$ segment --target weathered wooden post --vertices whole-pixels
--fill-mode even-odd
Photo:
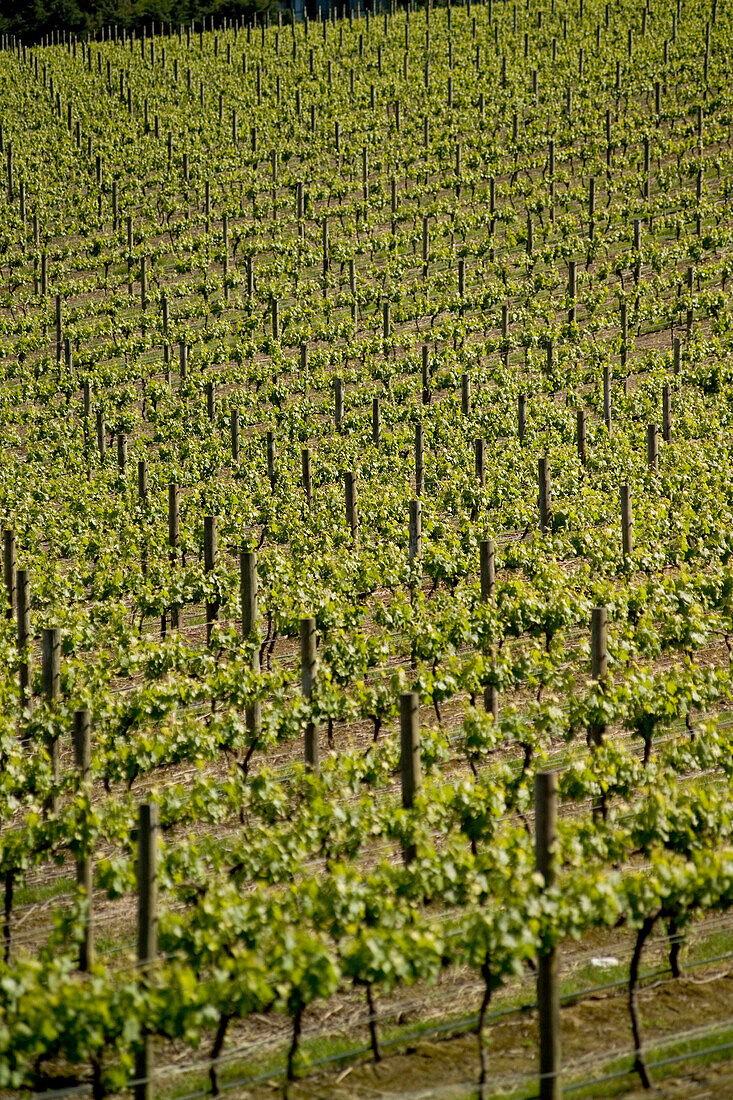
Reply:
[[[242,549],[240,553],[240,590],[242,633],[243,639],[252,639],[254,643],[251,661],[251,669],[258,674],[260,670],[260,651],[257,641],[258,617],[258,580],[256,552]],[[250,733],[256,734],[261,726],[261,705],[258,699],[246,708],[247,727]]]
[[[464,372],[461,379],[461,405],[463,416],[469,416],[471,412],[471,397],[470,376]]]
[[[14,531],[7,529],[3,533],[3,572],[7,598],[6,611],[6,617],[11,620],[15,614],[17,601],[16,588],[17,584],[16,575],[16,540]]]
[[[117,435],[117,463],[120,474],[124,477],[127,465],[127,438],[125,432],[119,432]]]
[[[300,628],[301,656],[301,677],[302,693],[305,699],[311,700],[316,671],[317,654],[316,639],[316,620],[312,617],[301,619]],[[316,773],[319,771],[319,747],[318,728],[313,722],[308,722],[305,731],[304,756],[306,768]]]
[[[622,533],[622,551],[625,558],[632,553],[633,547],[633,529],[632,506],[630,488],[628,484],[623,484],[620,488],[621,523]]]
[[[420,500],[414,500],[410,502],[409,521],[409,559],[410,563],[420,560],[422,553],[422,531],[421,527],[422,505]]]
[[[591,679],[598,681],[603,680],[607,673],[607,607],[594,607],[591,612]],[[606,726],[602,724],[594,724],[589,728],[590,740],[597,745],[602,744]]]
[[[144,505],[147,499],[147,466],[145,458],[138,460],[138,498],[140,503]]]
[[[579,409],[577,412],[577,429],[576,436],[578,457],[581,464],[586,467],[587,461],[586,438],[586,415],[585,410]]]
[[[269,429],[266,434],[267,464],[268,478],[272,489],[274,487],[276,479],[275,458],[275,451],[274,432]]]
[[[57,627],[43,628],[42,641],[42,689],[45,700],[49,703],[53,703],[59,699],[61,691],[60,666],[61,648],[61,632]],[[60,749],[58,735],[52,735],[47,739],[46,745],[51,761],[54,788],[46,807],[53,813],[57,813],[59,798],[56,788],[60,772]]]
[[[391,304],[388,300],[383,303],[383,339],[385,356],[388,352],[389,348],[389,342],[392,332],[391,308]]]
[[[176,482],[170,482],[168,489],[168,527],[169,559],[173,568],[178,564],[178,550],[180,542],[180,499],[179,488]],[[176,606],[171,608],[171,628],[179,628],[179,610]]]
[[[493,538],[480,541],[480,584],[481,602],[486,603],[493,600],[495,593],[495,546]],[[487,713],[492,714],[494,721],[498,722],[499,713],[498,692],[496,685],[492,684],[484,689],[484,707]],[[492,649],[492,659],[494,654]]]
[[[90,969],[94,960],[92,855],[90,851],[83,851],[76,860],[76,881],[78,889],[84,892],[86,903],[86,912],[79,954],[79,968],[83,973]],[[87,788],[90,782],[91,772],[91,715],[89,709],[80,709],[75,712],[74,725],[74,755],[80,788]]]
[[[30,691],[32,664],[32,656],[30,650],[31,634],[29,573],[26,568],[17,569],[17,646],[19,653],[19,682],[21,706],[30,706],[32,701]]]
[[[547,457],[540,457],[538,461],[539,508],[540,524],[540,529],[543,534],[547,534],[550,529],[551,517],[551,498],[549,464]]]
[[[663,439],[666,444],[672,443],[672,417],[671,394],[669,384],[663,387],[662,399],[663,411]]]
[[[379,399],[375,397],[372,403],[372,439],[375,446],[379,446],[381,441],[381,409]]]
[[[591,613],[591,679],[600,680],[607,674],[607,607],[593,607]]]
[[[480,574],[481,602],[488,602],[494,597],[495,589],[495,546],[493,538],[480,541]]]
[[[342,378],[336,377],[334,380],[334,423],[337,430],[341,430],[343,426],[344,416],[344,384]]]
[[[311,508],[313,503],[313,492],[311,462],[311,453],[309,448],[304,448],[301,453],[302,473],[302,483],[308,507]]]
[[[421,786],[421,767],[419,713],[419,696],[417,692],[404,692],[400,698],[400,719],[401,749],[400,766],[402,805],[406,809],[413,809],[415,797]],[[404,860],[409,863],[415,859],[416,853],[414,844],[407,844],[403,850]]]
[[[142,803],[139,808],[138,835],[138,932],[137,959],[141,974],[148,976],[153,968],[157,954],[158,924],[158,877],[157,856],[159,821],[159,812],[157,803]],[[152,1078],[153,1064],[152,1038],[145,1032],[136,1055],[135,1070],[135,1100],[153,1100],[154,1092]]]
[[[233,407],[230,411],[230,427],[231,449],[232,462],[236,465],[239,461],[240,455],[240,422],[239,409]]]
[[[658,424],[652,423],[647,426],[647,462],[650,472],[656,474],[658,471]]]
[[[429,352],[428,345],[423,343],[422,350],[422,405],[429,405],[431,400],[430,381]]]
[[[356,484],[354,471],[344,471],[344,478],[345,502],[346,521],[351,533],[352,541],[356,543],[358,535],[358,509],[356,493]]]
[[[204,516],[204,569],[206,573],[212,572],[216,569],[218,547],[217,526],[217,516]],[[214,622],[219,618],[219,601],[215,599],[206,601],[206,611],[207,645],[210,645]]]
[[[561,1100],[561,1051],[558,952],[554,948],[539,954],[537,972],[537,991],[539,1038],[539,1100]],[[552,887],[555,880],[555,850],[557,842],[557,775],[553,772],[544,771],[535,774],[535,839],[536,869],[543,879],[545,889]]]
[[[474,459],[475,473],[478,484],[483,488],[485,480],[485,440],[481,438],[474,439]]]

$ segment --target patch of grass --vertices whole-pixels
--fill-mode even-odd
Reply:
[[[95,950],[99,956],[115,952],[121,959],[127,951],[134,955],[136,950],[136,942],[129,939],[129,931],[121,930],[114,932],[106,932],[97,925],[94,930],[95,936]]]
[[[733,952],[733,930],[721,930],[709,934],[694,945],[689,962],[701,962],[708,961]],[[682,966],[684,967],[685,959],[683,958]]]
[[[71,877],[61,877],[45,883],[20,886],[16,891],[14,897],[14,904],[16,908],[24,906],[43,903],[66,894],[73,894],[75,887],[75,879]]]
[[[733,1053],[733,1027],[716,1028],[703,1035],[646,1045],[647,1066],[653,1085],[673,1077],[693,1072],[702,1066],[718,1064],[729,1059]],[[600,1069],[596,1078],[573,1082],[571,1078],[564,1082],[564,1091],[577,1098],[616,1097],[641,1086],[633,1067],[633,1057],[629,1055],[610,1061]]]

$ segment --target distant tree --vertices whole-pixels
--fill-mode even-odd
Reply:
[[[79,35],[95,32],[105,25],[116,25],[130,29],[137,29],[152,22],[197,23],[213,15],[214,19],[251,17],[256,13],[269,12],[274,13],[289,6],[274,0],[4,0],[0,5],[0,32],[20,35],[29,39],[38,38],[57,30],[63,30]]]

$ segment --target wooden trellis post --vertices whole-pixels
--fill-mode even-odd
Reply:
[[[77,887],[84,891],[87,906],[83,932],[79,955],[79,970],[88,971],[92,965],[94,957],[92,856],[90,852],[85,852],[77,859],[76,870]],[[87,786],[90,780],[91,758],[91,716],[88,708],[75,711],[74,734],[74,754],[80,785]]]
[[[317,658],[316,620],[312,617],[301,619],[300,628],[301,656],[301,685],[304,698],[311,700],[315,677]],[[304,755],[306,768],[316,773],[319,771],[319,742],[318,727],[310,721],[305,728]]]
[[[537,992],[539,1035],[539,1100],[561,1100],[561,1051],[558,953],[555,948],[541,953],[538,957],[537,978]],[[555,879],[555,849],[557,841],[557,773],[545,771],[535,775],[535,793],[536,869],[543,878],[545,888],[552,887]]]
[[[419,696],[417,692],[404,692],[400,698],[400,719],[401,747],[400,768],[402,804],[405,809],[413,808],[415,796],[421,787],[420,735],[419,718]],[[414,860],[416,854],[414,845],[408,843],[403,850],[405,862],[408,863]]]
[[[138,965],[142,974],[149,974],[154,965],[157,954],[158,924],[158,878],[157,853],[159,822],[158,804],[152,803],[142,803],[139,808],[138,835],[138,936],[137,955]],[[153,1054],[151,1037],[144,1033],[140,1047],[137,1052],[135,1066],[135,1100],[153,1100],[154,1092],[152,1079],[153,1065]]]

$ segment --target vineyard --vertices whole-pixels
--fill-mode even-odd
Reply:
[[[53,1096],[195,1097],[235,1089],[245,1096],[416,1096],[410,1052],[426,1037],[461,1052],[460,1075],[433,1076],[434,1096],[597,1096],[653,1086],[697,1055],[722,1061],[733,1052],[728,970],[733,954],[733,228],[733,15],[723,3],[576,0],[469,1],[462,7],[353,11],[330,19],[152,27],[144,36],[108,29],[98,40],[2,41],[0,69],[0,507],[3,558],[0,695],[0,1089]],[[712,985],[709,1009],[651,1036],[642,993],[652,974],[671,1000],[695,972]],[[603,992],[623,998],[622,1038],[568,1036],[566,1005]],[[500,1021],[531,1012],[530,1046],[508,1050]],[[378,1084],[390,1063],[401,1065],[399,1088]]]

